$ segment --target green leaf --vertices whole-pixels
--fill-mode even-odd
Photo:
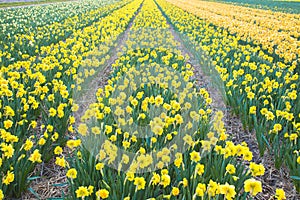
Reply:
[[[32,188],[28,188],[28,189],[37,199],[41,200],[41,198]]]
[[[290,176],[292,179],[300,181],[300,177],[298,176]]]
[[[42,178],[43,177],[38,176],[32,176],[34,177],[29,177],[26,179],[30,181],[34,180]]]

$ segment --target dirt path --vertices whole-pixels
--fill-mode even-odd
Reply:
[[[280,170],[275,169],[274,163],[270,154],[266,151],[264,156],[260,158],[258,146],[256,139],[255,133],[254,131],[250,132],[244,129],[241,121],[239,117],[233,114],[232,109],[228,106],[226,104],[223,97],[223,92],[221,87],[214,83],[216,82],[208,72],[204,71],[208,69],[198,63],[200,63],[199,59],[195,55],[188,47],[186,41],[185,43],[180,33],[176,32],[173,26],[169,23],[171,31],[176,41],[180,44],[178,48],[183,54],[187,54],[191,58],[186,61],[192,64],[194,71],[194,77],[196,80],[198,86],[206,88],[210,95],[213,101],[212,104],[212,108],[214,111],[219,110],[223,111],[224,115],[224,121],[227,132],[230,136],[232,141],[236,144],[238,143],[247,142],[248,145],[253,154],[253,162],[260,163],[264,164],[265,170],[265,175],[261,177],[256,178],[261,181],[263,186],[263,192],[258,194],[254,199],[261,200],[266,200],[273,199],[270,197],[274,196],[276,188],[282,188],[285,190],[287,199],[291,200],[295,200],[300,199],[300,197],[298,196],[290,178],[289,177],[287,168],[284,167]]]
[[[79,101],[79,109],[76,113],[75,118],[76,116],[76,121],[79,122],[80,120],[80,116],[82,116],[87,109],[90,104],[96,102],[96,98],[95,94],[99,88],[103,88],[106,84],[109,78],[109,74],[110,74],[112,70],[111,66],[118,57],[118,52],[121,52],[120,47],[124,46],[125,42],[127,41],[129,32],[132,26],[132,24],[137,15],[140,11],[142,4],[141,5],[135,15],[131,20],[127,28],[124,32],[125,33],[121,34],[115,43],[117,45],[109,51],[110,58],[106,61],[101,70],[98,70],[98,71],[93,79],[86,88],[87,89],[85,93],[78,99],[77,104]]]

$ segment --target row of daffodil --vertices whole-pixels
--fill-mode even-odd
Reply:
[[[299,55],[300,51],[300,14],[290,14],[282,13],[250,8],[215,2],[211,2],[194,0],[188,2],[184,0],[177,1],[173,0],[168,0],[169,2],[182,8],[219,27],[227,29],[230,34],[234,34],[242,41],[261,47],[264,52],[269,54],[276,60],[284,62],[286,64],[290,64],[295,61],[297,66],[300,66],[300,59]]]
[[[37,163],[46,162],[53,156],[53,149],[57,146],[64,146],[68,133],[73,132],[74,128],[75,118],[71,114],[71,109],[76,110],[77,106],[73,102],[73,89],[78,89],[82,83],[80,77],[86,77],[93,74],[97,69],[87,68],[87,63],[81,63],[84,58],[90,58],[94,55],[99,57],[100,60],[92,59],[92,62],[103,63],[110,57],[105,56],[114,45],[117,37],[125,31],[131,19],[141,4],[141,1],[134,1],[117,10],[113,11],[110,15],[102,18],[100,22],[96,22],[80,31],[77,31],[75,35],[63,42],[46,47],[41,57],[35,62],[27,61],[17,62],[7,67],[2,67],[0,75],[0,115],[1,119],[0,126],[0,148],[1,146],[0,157],[0,199],[3,199],[3,194],[7,197],[19,197],[28,185],[28,176]],[[100,45],[101,51],[94,53]],[[82,75],[76,71],[80,71],[84,68]]]
[[[69,140],[67,144],[69,155],[62,154],[62,148],[58,147],[53,151],[57,155],[58,165],[67,169],[66,175],[70,185],[70,199],[221,199],[245,199],[249,196],[254,196],[262,191],[262,184],[253,177],[264,175],[264,166],[251,162],[252,154],[246,143],[236,144],[228,140],[222,119],[223,113],[219,111],[213,115],[210,107],[211,99],[208,92],[203,88],[197,88],[191,78],[193,74],[190,64],[185,62],[185,57],[181,54],[169,28],[167,22],[153,0],[145,0],[129,31],[125,45],[120,47],[119,56],[112,65],[113,69],[110,78],[104,88],[99,88],[96,94],[97,102],[90,104],[89,108],[81,118],[82,122],[78,126],[78,138]]]
[[[65,14],[60,16],[59,20],[51,20],[52,16],[44,15],[38,17],[46,22],[41,25],[38,23],[31,23],[35,21],[30,14],[26,16],[22,16],[21,19],[14,22],[16,16],[20,13],[18,11],[11,16],[2,24],[5,30],[0,36],[0,65],[7,66],[17,61],[25,61],[35,59],[40,56],[41,50],[53,43],[54,44],[65,40],[78,31],[81,31],[84,27],[88,27],[93,23],[99,21],[113,10],[118,9],[130,1],[120,1],[116,3],[113,1],[99,1],[98,5],[91,4],[90,8],[84,7],[80,8],[76,2],[73,7],[67,5],[61,12],[69,13],[69,15]],[[45,12],[47,14],[47,10],[52,13],[56,13],[59,7],[51,6],[44,6],[45,8],[40,10],[41,13]],[[7,30],[6,26],[11,26],[11,24],[17,23],[22,20],[24,21],[21,25]],[[66,10],[74,10],[75,16],[73,12],[66,12]]]
[[[299,77],[297,73],[296,65],[289,65],[279,62],[273,62],[273,58],[268,56],[261,51],[259,47],[254,48],[246,44],[239,44],[239,37],[232,35],[227,31],[222,28],[217,27],[177,7],[170,4],[163,0],[158,0],[159,4],[170,20],[182,35],[184,39],[195,51],[200,59],[200,64],[204,66],[211,66],[205,69],[215,75],[214,71],[218,74],[221,80],[228,104],[232,106],[234,110],[241,118],[245,128],[255,129],[261,155],[263,155],[266,147],[274,157],[275,161],[275,165],[278,169],[284,161],[290,169],[290,173],[298,192],[300,187],[300,183],[299,179],[300,175],[300,142],[298,138],[300,130],[300,118],[299,114],[300,110],[299,95]]]
[[[2,29],[0,35],[10,35],[26,33],[26,31],[31,30],[35,27],[39,27],[57,22],[60,22],[65,19],[79,14],[83,14],[87,12],[98,8],[113,1],[105,1],[105,2],[86,0],[88,1],[63,2],[52,4],[36,6],[32,6],[18,7],[2,9],[0,11],[0,22]]]
[[[242,0],[232,0],[228,1],[226,0],[221,2],[228,3],[235,5],[243,6],[253,8],[268,10],[271,10],[277,12],[292,13],[299,14],[300,12],[299,6],[295,6],[295,4],[289,2],[296,2],[299,0],[289,0],[275,1],[277,2],[271,1],[263,1],[258,2],[256,1]]]

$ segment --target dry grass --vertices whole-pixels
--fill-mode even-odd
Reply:
[[[56,165],[54,159],[53,159],[48,163],[43,163],[38,165],[35,170],[32,174],[32,176],[38,176],[41,178],[36,179],[31,182],[30,187],[33,191],[28,191],[23,195],[22,199],[29,200],[43,199],[52,198],[61,198],[66,194],[68,193],[67,180],[64,169]]]

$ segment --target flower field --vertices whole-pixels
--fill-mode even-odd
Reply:
[[[126,0],[98,1],[88,0],[0,10],[0,155],[0,199],[96,199],[129,200],[178,199],[182,200],[203,199],[300,199],[300,89],[300,14],[244,7],[242,3],[237,5],[197,0]]]

